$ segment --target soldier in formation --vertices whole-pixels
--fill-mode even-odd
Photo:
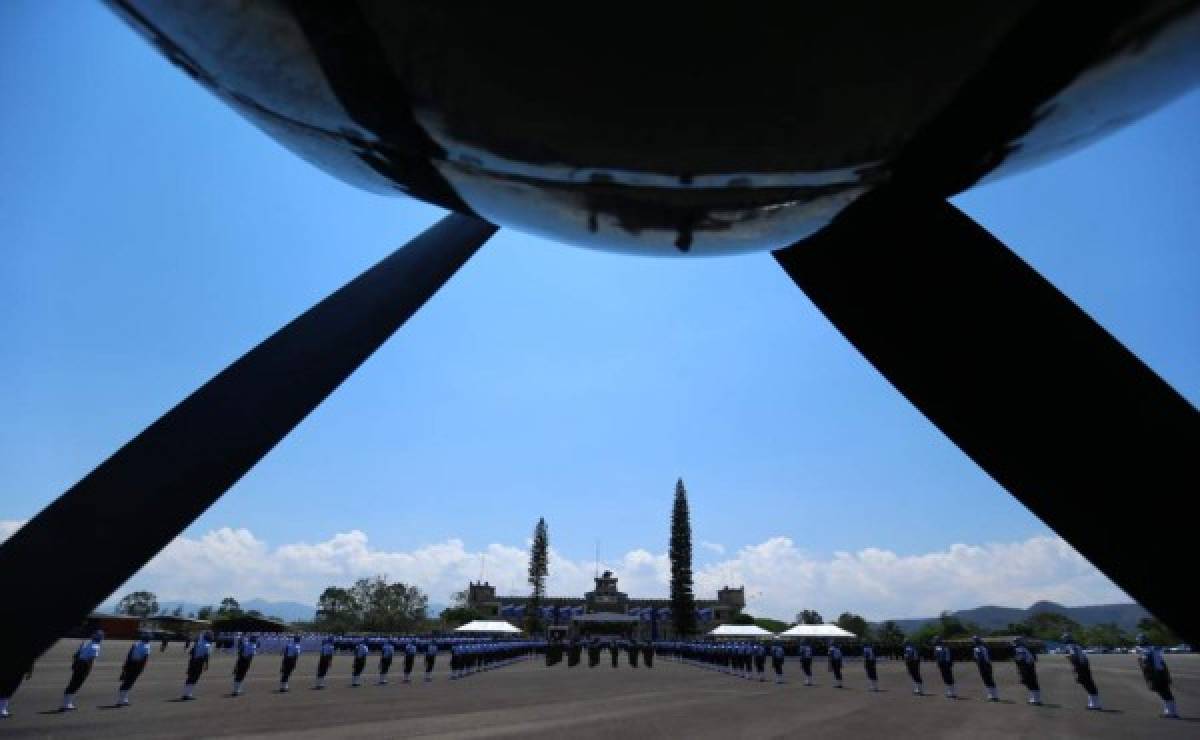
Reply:
[[[904,644],[903,657],[906,669],[913,683],[913,691],[914,695],[923,695],[923,681],[921,671],[921,658],[919,649],[909,641]]]
[[[302,650],[301,635],[293,635],[292,639],[284,644],[282,651],[279,692],[286,693],[289,691],[289,685],[290,677],[295,669]]]
[[[946,698],[957,699],[955,683],[953,672],[953,657],[950,648],[944,644],[942,639],[939,637],[935,639],[934,659],[943,680]]]
[[[394,658],[394,653],[395,647],[390,639],[384,641],[381,646],[378,674],[377,685],[385,685],[389,682],[387,677]]]
[[[195,699],[194,695],[195,687],[201,675],[208,667],[213,645],[213,636],[211,632],[205,632],[199,636],[191,646],[189,653],[189,658],[187,666],[185,683],[181,701],[190,701]]]
[[[760,641],[752,646],[755,672],[760,682],[766,682],[766,665],[767,649]]]
[[[433,673],[439,649],[436,641],[430,640],[425,647],[425,664],[424,681],[427,683],[433,681]]]
[[[1139,634],[1136,639],[1138,660],[1147,686],[1161,698],[1163,706],[1162,717],[1179,719],[1176,702],[1171,687],[1171,678],[1160,648],[1152,644],[1144,634]]]
[[[327,636],[322,641],[319,652],[316,679],[316,683],[313,688],[319,690],[326,688],[326,677],[331,666],[334,654],[336,650],[336,644],[333,636]]]
[[[1089,660],[1085,651],[1076,642],[1071,633],[1063,633],[1061,640],[1065,647],[1067,658],[1073,668],[1077,682],[1085,689],[1088,697],[1087,710],[1102,710],[1098,689],[1092,676]]]
[[[863,663],[868,682],[868,690],[874,692],[879,692],[878,684],[877,659],[873,645],[868,643],[863,645]]]
[[[258,638],[254,636],[247,636],[239,639],[236,648],[236,658],[233,671],[233,681],[232,696],[237,697],[243,693],[242,687],[246,676],[258,649]]]
[[[785,657],[784,647],[781,643],[777,642],[772,645],[770,652],[773,670],[776,676],[775,683],[780,684],[784,683],[783,674],[783,669]]]
[[[828,670],[834,674],[834,688],[843,688],[842,678],[843,656],[841,649],[830,639],[827,653],[828,659]]]
[[[404,654],[403,673],[403,682],[407,684],[411,682],[411,676],[418,650],[416,642],[412,640],[405,641],[403,649]]]
[[[354,645],[354,657],[352,665],[352,678],[351,687],[359,687],[361,684],[361,675],[364,671],[368,654],[370,649],[367,639],[363,637]]]
[[[973,643],[972,657],[976,663],[987,693],[987,700],[994,702],[999,701],[998,692],[994,678],[994,673],[989,650],[980,636],[976,635],[972,637]]]
[[[120,682],[118,692],[117,707],[126,707],[130,704],[129,695],[133,686],[147,665],[150,652],[150,636],[148,632],[142,631],[127,653],[119,678]]]
[[[60,711],[70,711],[75,709],[73,701],[75,695],[82,686],[91,671],[95,661],[100,653],[101,644],[104,639],[104,631],[96,630],[91,637],[83,642],[75,652],[72,662],[72,675],[64,691],[63,699]]]
[[[1014,654],[1014,662],[1016,666],[1020,682],[1029,692],[1028,704],[1041,706],[1041,693],[1036,670],[1036,654],[1026,646],[1024,637],[1017,637],[1012,642]]]
[[[808,640],[804,640],[798,650],[798,654],[800,658],[802,671],[805,675],[804,686],[814,686],[812,669],[813,659],[813,652],[811,644]]]

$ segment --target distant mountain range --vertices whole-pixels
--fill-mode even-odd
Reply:
[[[1131,603],[1068,607],[1049,601],[1039,601],[1027,608],[984,606],[950,613],[964,622],[971,622],[986,630],[1001,629],[1012,623],[1018,623],[1036,614],[1048,612],[1064,615],[1084,626],[1113,623],[1125,631],[1136,632],[1137,621],[1152,615],[1141,606]],[[929,622],[937,621],[937,617],[892,619],[906,634],[917,630]]]

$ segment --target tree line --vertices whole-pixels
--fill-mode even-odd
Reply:
[[[861,641],[873,643],[885,649],[896,649],[908,640],[919,645],[929,645],[935,638],[958,639],[974,636],[1023,636],[1056,643],[1064,633],[1070,633],[1082,645],[1109,648],[1131,647],[1136,637],[1113,623],[1085,626],[1067,616],[1051,612],[1042,612],[998,629],[987,629],[944,610],[937,619],[929,622],[907,635],[893,620],[873,625],[859,615],[847,612],[843,613],[833,623],[859,636]],[[1151,642],[1158,645],[1175,645],[1182,640],[1160,621],[1152,617],[1140,619],[1137,625],[1138,632],[1144,633]],[[804,610],[796,615],[796,624],[824,624],[822,616],[816,610]],[[758,624],[766,620],[753,620]]]
[[[261,618],[281,622],[285,621],[281,617],[265,614],[256,609],[243,610],[239,602],[232,596],[225,597],[217,606],[209,605],[200,607],[196,610],[185,613],[181,605],[169,610],[160,607],[156,594],[148,591],[134,591],[122,597],[116,608],[116,613],[144,618],[159,616],[184,617],[209,621],[232,619],[244,616]]]

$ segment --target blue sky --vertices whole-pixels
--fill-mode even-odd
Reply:
[[[362,530],[375,552],[409,553],[457,540],[467,561],[492,544],[520,548],[541,515],[562,561],[590,565],[597,538],[606,563],[633,568],[630,552],[663,553],[674,480],[683,475],[690,494],[697,547],[697,560],[730,580],[749,577],[725,561],[784,537],[801,558],[829,565],[842,553],[877,548],[903,558],[950,551],[951,547],[1040,541],[1049,531],[938,433],[861,359],[766,255],[700,260],[630,258],[578,249],[503,230],[398,335],[187,532],[194,543],[221,529],[244,530],[270,550]],[[271,332],[441,216],[432,206],[355,191],[295,158],[179,73],[98,3],[0,3],[0,89],[5,89],[5,134],[0,140],[0,296],[0,520],[26,520],[160,414]],[[1193,403],[1200,399],[1200,94],[1193,93],[1097,145],[1041,169],[974,190],[955,201],[1086,309]],[[778,586],[763,597],[764,611],[818,598]],[[194,597],[206,587],[165,584],[159,593]],[[1086,601],[1112,592],[1100,591],[1045,591]]]

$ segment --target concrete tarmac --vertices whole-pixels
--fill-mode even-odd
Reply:
[[[880,662],[881,693],[867,693],[861,662],[847,661],[845,689],[834,689],[822,660],[815,664],[817,687],[803,687],[797,661],[787,661],[784,685],[753,682],[659,658],[653,669],[629,668],[623,654],[619,670],[609,667],[606,654],[599,668],[545,667],[541,658],[454,681],[448,679],[448,654],[440,655],[434,683],[400,684],[401,657],[394,662],[389,686],[375,686],[378,656],[371,655],[362,688],[349,688],[350,656],[337,655],[325,691],[311,690],[317,656],[304,654],[286,695],[276,693],[280,656],[256,656],[242,697],[230,697],[233,655],[217,654],[198,685],[196,702],[178,702],[187,660],[179,643],[160,653],[156,644],[148,666],[132,692],[132,707],[114,709],[120,666],[130,643],[106,640],[101,657],[77,697],[75,712],[57,712],[76,640],[52,648],[14,696],[9,719],[0,721],[0,738],[187,737],[392,738],[402,736],[468,738],[508,736],[570,738],[761,738],[812,735],[835,738],[1019,738],[1023,737],[1156,738],[1200,738],[1200,655],[1168,655],[1183,720],[1160,719],[1161,704],[1145,686],[1132,655],[1091,655],[1105,711],[1086,711],[1086,699],[1063,655],[1040,656],[1039,670],[1046,706],[1030,707],[1011,662],[995,665],[1002,703],[988,703],[974,664],[956,664],[960,700],[945,700],[935,666],[923,665],[927,697],[915,697],[901,662]]]

